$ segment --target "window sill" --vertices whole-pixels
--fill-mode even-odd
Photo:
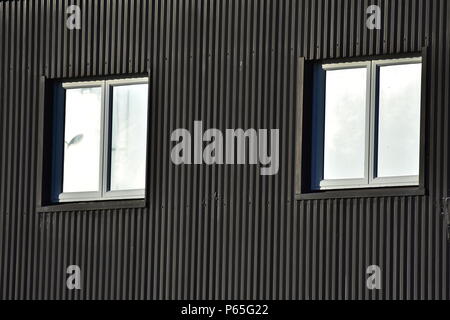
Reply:
[[[51,204],[52,205],[39,206],[35,209],[38,213],[53,212],[84,211],[100,210],[111,209],[118,209],[141,208],[146,208],[146,199],[124,199],[122,200],[113,200],[91,201],[68,202]]]
[[[395,187],[389,188],[385,187],[381,188],[348,189],[315,191],[304,193],[296,194],[296,200],[313,200],[334,199],[357,198],[389,197],[400,196],[422,196],[427,194],[425,188],[418,186],[412,187]]]

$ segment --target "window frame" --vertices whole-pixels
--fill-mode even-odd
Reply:
[[[419,171],[417,175],[411,176],[381,177],[376,176],[376,169],[377,161],[375,152],[378,152],[378,147],[376,139],[376,131],[375,122],[371,122],[370,145],[370,150],[374,153],[370,158],[370,164],[369,185],[384,187],[382,186],[416,186],[420,184],[420,144],[419,147]],[[371,111],[371,119],[376,119],[376,114],[379,108],[378,91],[377,87],[379,82],[378,67],[385,66],[392,66],[412,64],[421,64],[421,86],[422,88],[423,66],[423,61],[422,57],[410,57],[412,58],[390,59],[384,59],[372,60],[371,99],[372,106]],[[421,118],[422,104],[422,98],[421,96],[419,114]],[[422,122],[419,117],[420,128],[419,126],[419,133],[422,132]],[[424,93],[421,87],[421,95]],[[420,135],[419,137],[419,145],[420,143]]]
[[[302,56],[297,59],[297,70],[295,100],[296,107],[295,152],[294,163],[295,173],[295,200],[333,199],[400,196],[425,196],[428,192],[426,187],[428,182],[427,174],[429,158],[428,152],[429,148],[427,141],[429,121],[427,82],[429,78],[428,69],[428,60],[430,48],[426,46],[417,51],[402,53],[371,55],[354,57],[332,58],[317,60]],[[422,58],[421,79],[420,122],[419,184],[412,186],[377,185],[365,186],[361,188],[323,189],[313,189],[314,170],[314,157],[312,153],[314,119],[313,115],[314,101],[317,94],[316,84],[315,69],[318,65],[351,62],[359,62],[371,60],[393,60],[407,58],[418,58]]]
[[[341,70],[365,68],[366,70],[366,92],[365,115],[365,146],[364,169],[364,177],[359,179],[323,179],[324,155],[324,151],[320,152],[322,156],[320,162],[315,165],[315,170],[319,170],[315,174],[315,178],[312,182],[312,188],[319,190],[328,190],[350,188],[363,187],[367,185],[368,178],[370,146],[368,142],[370,138],[370,99],[368,99],[368,94],[371,89],[371,82],[370,61],[363,61],[359,62],[349,62],[329,64],[323,64],[321,67],[325,76],[327,71],[334,70]],[[325,139],[325,118],[319,129],[324,131],[323,135]],[[324,105],[319,109],[323,109],[323,116],[325,116],[325,97],[323,103]],[[320,146],[324,150],[324,141],[322,141]],[[324,83],[324,87],[323,94],[326,95],[326,88]],[[326,75],[324,79],[326,82]]]
[[[101,87],[101,108],[100,143],[99,186],[98,191],[82,192],[62,192],[62,183],[54,180],[52,184],[61,184],[59,193],[52,193],[51,198],[52,202],[59,203],[86,201],[115,200],[140,199],[145,199],[146,189],[120,190],[109,190],[110,169],[110,144],[112,131],[111,127],[112,105],[112,91],[114,86],[122,86],[138,84],[149,84],[148,77],[137,77],[135,78],[126,78],[105,80],[83,81],[72,81],[62,82],[61,86],[63,90],[80,88]],[[148,133],[148,121],[146,121],[145,154],[147,155]],[[147,89],[147,119],[148,115],[149,98]],[[64,177],[64,172],[61,172],[62,177],[56,177],[61,181]],[[60,160],[64,163],[64,152]],[[64,111],[66,107],[66,101],[64,97]],[[146,165],[145,171],[147,171],[147,157],[146,158]],[[65,116],[63,126],[65,126]]]
[[[413,57],[411,58],[381,59],[369,59],[364,61],[354,62],[347,62],[328,64],[323,64],[320,66],[325,75],[323,79],[326,79],[326,72],[334,70],[345,70],[355,68],[366,68],[367,75],[366,80],[366,98],[365,121],[365,146],[364,169],[364,178],[358,179],[323,179],[323,172],[324,160],[323,151],[319,153],[323,156],[316,159],[320,162],[313,166],[315,171],[313,176],[311,188],[314,190],[327,190],[350,189],[381,187],[406,186],[415,186],[419,185],[419,174],[414,176],[376,177],[375,171],[377,147],[376,134],[376,113],[378,108],[377,85],[379,81],[378,67],[385,66],[415,64],[422,63],[422,57]],[[325,100],[313,103],[315,110],[322,109],[325,117]],[[322,149],[324,148],[324,141],[315,142],[315,146]],[[323,124],[317,125],[318,130],[325,130],[325,120],[323,116]],[[326,94],[326,86],[324,82],[322,90],[324,97]],[[323,103],[323,106],[319,106],[318,103]],[[315,150],[313,152],[317,154],[319,152]]]

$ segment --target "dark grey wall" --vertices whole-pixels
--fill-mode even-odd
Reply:
[[[74,1],[82,7],[82,31],[69,31],[65,26],[67,0],[0,1],[0,298],[61,298],[66,299],[111,298],[161,299],[165,298],[308,299],[449,298],[446,224],[437,204],[448,191],[448,115],[450,75],[450,5],[449,1],[401,0],[299,0],[139,1]],[[298,58],[316,59],[419,51],[429,45],[427,116],[426,196],[408,196],[296,201],[294,192],[296,89]],[[39,88],[40,78],[83,77],[145,72],[150,71],[151,138],[148,158],[150,195],[147,208],[41,213],[36,212],[37,151]],[[260,177],[258,166],[173,166],[170,160],[170,132],[179,127],[192,128],[194,120],[203,120],[206,127],[229,128],[279,128],[281,132],[281,161],[279,174],[272,177]],[[365,26],[365,9],[370,4],[380,4],[383,10],[382,31],[370,31]],[[65,288],[66,266],[80,264],[83,274],[82,291],[70,291]],[[367,291],[365,269],[369,264],[379,264],[383,270],[382,290]]]

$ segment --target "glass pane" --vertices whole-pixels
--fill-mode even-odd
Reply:
[[[419,174],[419,156],[420,122],[421,78],[421,64],[416,64],[385,66],[381,66],[379,73],[379,105],[377,175],[379,177],[408,176],[414,176]]]
[[[127,85],[113,87],[112,127],[111,148],[111,167],[110,190],[121,190],[144,189],[145,185],[146,146],[147,126],[147,108],[148,84],[136,84],[134,85]]]
[[[101,87],[89,88],[66,89],[66,95],[65,118],[65,134],[63,186],[63,192],[79,192],[98,191],[99,187],[100,144],[101,118]]]
[[[324,179],[349,179],[364,178],[365,174],[365,164],[366,98],[367,68],[355,68],[353,69],[330,70],[326,72],[325,134],[324,143]]]

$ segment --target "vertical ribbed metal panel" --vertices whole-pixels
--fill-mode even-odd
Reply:
[[[265,299],[445,299],[449,297],[448,260],[445,219],[440,214],[438,203],[448,192],[450,52],[450,5],[447,0],[426,1],[422,0],[228,0],[218,1],[122,0],[100,1],[21,0],[0,1],[0,299],[57,299],[165,299],[170,298]],[[423,46],[430,46],[427,78],[427,135],[426,196],[406,196],[296,201],[294,196],[296,88],[298,58],[317,59],[420,51]],[[36,212],[37,155],[39,80],[42,75],[50,78],[100,76],[144,72],[150,72],[151,139],[148,157],[150,200],[147,208],[45,213]],[[181,127],[193,129],[193,120],[202,120],[206,128],[277,128],[281,130],[280,151],[280,170],[277,176],[260,176],[257,166],[173,166],[170,160],[170,132]],[[369,4],[379,4],[383,12],[382,31],[370,31],[365,27],[366,9]],[[82,8],[82,30],[73,32],[65,28],[66,7],[74,2]],[[383,273],[382,290],[366,290],[366,266],[380,264]],[[67,290],[65,269],[70,264],[81,265],[83,290]]]

